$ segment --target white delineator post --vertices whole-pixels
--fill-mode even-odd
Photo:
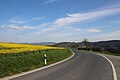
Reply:
[[[44,55],[44,62],[46,66],[47,64],[47,58],[45,57],[47,57],[45,53]]]

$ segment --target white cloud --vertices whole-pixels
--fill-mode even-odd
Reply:
[[[33,22],[35,20],[39,20],[41,18],[37,17],[32,18]]]
[[[58,19],[54,21],[54,24],[58,26],[64,26],[72,24],[78,22],[87,21],[95,19],[104,18],[104,17],[109,16],[120,13],[120,6],[116,7],[113,7],[104,9],[97,11],[88,12],[84,13],[77,13],[67,14],[67,17],[61,18]]]
[[[75,31],[80,31],[82,29],[78,28],[75,28]]]
[[[17,29],[18,30],[23,29],[21,30],[26,29],[34,29],[34,27],[24,26],[11,25],[6,25],[8,26],[0,26],[0,28],[13,29]]]
[[[108,33],[107,33],[102,36],[101,34],[102,39],[107,40],[111,40],[115,39],[118,40],[116,39],[120,40],[120,31],[116,31]]]
[[[59,0],[46,0],[43,4],[54,3],[52,2],[61,1]]]
[[[18,24],[23,24],[27,22],[23,21],[19,21],[12,19],[8,20],[9,23]]]
[[[45,28],[40,31],[44,31],[42,32],[54,31],[58,29],[59,28],[53,27],[48,27],[50,28]]]
[[[118,24],[120,23],[120,20],[114,20],[116,21],[111,21],[111,23]]]
[[[59,18],[52,22],[50,22],[35,26],[18,26],[17,24],[4,26],[0,26],[0,28],[13,29],[15,29],[13,34],[11,29],[7,31],[11,31],[11,32],[7,32],[6,30],[6,35],[5,33],[2,39],[4,42],[4,40],[13,41],[16,39],[16,41],[28,42],[45,41],[75,41],[79,41],[83,38],[86,37],[91,40],[99,40],[116,39],[120,39],[120,35],[119,37],[120,31],[113,32],[104,34],[100,32],[102,31],[96,27],[89,27],[83,28],[84,26],[83,27],[79,27],[71,24],[84,21],[90,21],[94,19],[104,18],[104,17],[113,15],[119,13],[120,13],[120,8],[116,7],[112,7],[110,8],[106,8],[102,9],[89,12],[81,13],[77,13],[67,14],[67,17]],[[22,30],[26,29],[34,29],[34,30],[30,32],[26,32],[26,34],[25,35],[24,32]],[[36,17],[31,20],[39,20],[40,18],[41,17]],[[2,35],[2,32],[0,32],[1,33],[0,35]],[[12,38],[8,38],[11,37],[12,35]],[[21,34],[22,32],[23,32],[23,34]],[[92,37],[91,35],[92,33]],[[65,27],[62,27],[63,26]],[[9,34],[11,35],[8,35]]]
[[[97,33],[102,31],[99,29],[86,29],[85,31],[93,33]]]
[[[87,36],[88,40],[93,41],[99,41],[112,40],[120,40],[120,34],[119,36],[120,32],[119,30],[117,31],[115,31],[106,33],[102,33],[92,36],[88,36],[88,38]]]
[[[32,21],[39,21],[45,19],[45,17],[34,17],[33,16]]]

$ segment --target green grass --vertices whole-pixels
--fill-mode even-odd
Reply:
[[[0,78],[7,76],[9,76],[14,74],[19,73],[30,70],[41,67],[45,66],[44,65],[44,53],[48,54],[47,55],[47,57],[48,65],[55,62],[62,60],[68,57],[72,54],[68,49],[64,49],[60,50],[61,49],[57,50],[58,49],[54,50],[44,50],[40,51],[24,52],[15,54],[11,54],[7,55],[8,56],[2,54],[1,56],[0,54]]]

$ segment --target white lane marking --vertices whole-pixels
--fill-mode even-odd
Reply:
[[[100,54],[97,54],[97,55],[99,55],[103,57],[111,64],[112,70],[113,71],[113,77],[114,77],[114,80],[119,80],[117,79],[117,74],[115,68],[112,62],[110,59],[108,59],[106,56]],[[96,54],[96,53],[95,53]]]
[[[4,78],[0,78],[0,80],[8,80],[18,77],[32,73],[38,71],[51,67],[59,64],[69,60],[75,56],[75,53],[74,52],[70,50],[72,53],[73,54],[69,57],[61,61],[51,64],[47,66],[42,67],[37,69],[25,72],[18,74],[10,76]]]

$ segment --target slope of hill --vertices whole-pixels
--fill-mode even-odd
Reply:
[[[60,42],[62,43],[57,43],[52,46],[58,47],[62,47],[71,48],[77,47],[78,43],[72,42]]]
[[[26,44],[39,45],[54,45],[56,43],[54,42],[38,42],[34,43],[24,43],[22,44]]]
[[[120,50],[120,40],[110,40],[108,41],[104,41],[94,42],[90,42],[88,43],[92,46],[108,47],[113,47],[111,48],[115,47],[113,48],[119,48]],[[60,42],[62,43],[57,43],[52,46],[62,47],[73,48],[75,48],[76,46],[76,48],[81,46],[85,46],[84,42],[77,42],[79,43],[71,42]]]
[[[92,49],[94,51],[102,52],[107,53],[105,54],[111,53],[115,55],[120,55],[120,40],[111,40],[109,41],[105,41],[93,42],[89,42],[88,48],[85,47],[85,43],[83,42],[76,43],[74,42],[66,42],[58,43],[52,46],[60,47],[73,48],[81,50],[88,50]]]
[[[96,46],[109,47],[116,47],[120,48],[120,40],[112,40],[108,41],[104,41],[96,42],[92,42],[92,46]]]

